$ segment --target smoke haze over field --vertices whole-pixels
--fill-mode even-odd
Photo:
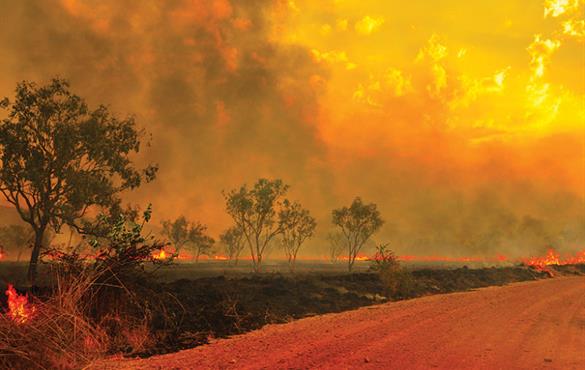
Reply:
[[[189,1],[0,1],[0,97],[11,97],[16,83],[26,79],[43,83],[55,75],[70,79],[73,90],[94,105],[105,103],[120,115],[135,114],[140,125],[153,136],[138,161],[156,161],[160,166],[158,180],[125,197],[132,202],[153,203],[156,222],[181,215],[206,223],[214,236],[230,224],[221,193],[261,177],[280,178],[292,186],[290,196],[311,210],[319,222],[317,236],[307,244],[304,254],[326,254],[324,235],[331,230],[330,209],[349,204],[355,196],[377,203],[386,223],[375,239],[389,243],[400,254],[491,255],[502,253],[516,256],[542,252],[549,243],[564,252],[583,248],[585,241],[585,56],[584,1],[502,1],[470,6],[464,0],[449,0],[439,9],[429,9],[429,1],[417,0],[407,4],[391,1]]]

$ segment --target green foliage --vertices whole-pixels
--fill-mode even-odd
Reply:
[[[111,350],[125,350],[131,345],[126,337],[127,331],[144,328],[146,335],[155,322],[164,322],[172,320],[164,316],[166,311],[165,303],[168,297],[160,295],[156,290],[158,286],[153,274],[157,267],[173,263],[173,256],[163,260],[155,257],[166,244],[156,240],[154,236],[144,234],[144,225],[152,219],[150,205],[137,220],[129,220],[122,214],[115,220],[109,215],[99,215],[95,221],[95,230],[109,230],[106,234],[88,237],[88,243],[94,252],[88,255],[81,255],[78,251],[66,252],[54,249],[47,252],[51,257],[49,264],[59,281],[57,286],[61,289],[77,285],[82,279],[85,286],[78,301],[83,303],[82,315],[106,333],[110,339]],[[56,292],[55,296],[62,296],[61,292]]]
[[[242,230],[246,241],[250,249],[254,270],[259,271],[261,266],[264,254],[268,245],[276,236],[282,232],[282,226],[279,222],[278,211],[282,208],[285,195],[289,187],[280,180],[259,179],[251,190],[245,185],[239,189],[224,193],[227,213],[232,217],[236,226]]]
[[[47,252],[57,264],[60,264],[63,270],[74,272],[78,269],[91,269],[102,279],[112,279],[123,282],[125,277],[132,275],[139,275],[145,272],[145,266],[149,263],[155,265],[167,264],[172,262],[172,256],[164,261],[154,257],[166,244],[157,240],[151,235],[144,235],[144,225],[150,221],[152,211],[150,204],[141,216],[141,220],[130,220],[122,214],[115,219],[108,215],[100,214],[93,223],[92,230],[100,230],[99,235],[86,236],[87,242],[92,249],[92,254],[83,256],[76,250],[68,253],[53,249]]]
[[[118,195],[121,191],[138,187],[142,182],[154,179],[157,169],[154,165],[141,170],[135,169],[130,158],[133,153],[139,153],[141,132],[137,130],[134,118],[119,119],[111,115],[104,105],[92,110],[88,107],[84,100],[70,91],[68,81],[54,78],[49,84],[42,86],[24,81],[17,85],[14,102],[3,99],[2,107],[8,110],[8,116],[0,122],[0,190],[6,200],[14,206],[23,220],[31,225],[35,232],[35,242],[31,259],[30,278],[34,279],[38,257],[42,246],[42,238],[46,229],[51,226],[56,232],[65,224],[79,228],[78,222],[92,206],[107,208],[119,202]]]
[[[376,247],[377,251],[371,263],[370,270],[378,273],[386,291],[386,295],[395,299],[408,298],[412,296],[415,292],[416,286],[414,278],[410,272],[401,266],[394,252],[387,248],[387,243]]]
[[[301,246],[306,239],[313,236],[316,226],[316,220],[311,216],[309,211],[305,209],[297,202],[292,203],[288,200],[284,200],[282,209],[279,214],[279,223],[282,230],[281,234],[282,240],[282,245],[288,260],[291,271],[294,270],[297,255]]]
[[[372,203],[368,204],[364,204],[360,197],[356,197],[349,207],[344,207],[332,211],[332,220],[333,224],[339,227],[347,242],[348,254],[348,269],[351,271],[357,255],[365,243],[384,223],[377,208],[376,204]]]

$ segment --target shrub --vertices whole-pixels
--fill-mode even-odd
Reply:
[[[89,236],[89,243],[94,252],[91,256],[81,256],[78,252],[66,253],[51,250],[53,258],[51,265],[61,281],[59,285],[75,285],[79,276],[92,276],[92,281],[83,294],[83,314],[102,329],[109,337],[109,352],[120,351],[128,353],[143,352],[152,340],[147,335],[152,328],[151,324],[156,320],[159,326],[173,326],[173,320],[165,314],[164,297],[155,290],[157,284],[153,278],[153,274],[158,267],[172,263],[174,254],[162,260],[159,253],[167,244],[156,240],[151,236],[143,236],[144,225],[150,220],[151,210],[150,205],[142,216],[142,220],[133,220],[121,213],[115,217],[100,215],[95,222],[85,229],[94,230],[93,235]],[[155,269],[146,269],[150,265]],[[56,296],[62,295],[57,291]]]
[[[82,299],[93,282],[91,275],[78,276],[75,284],[62,284],[60,279],[57,284],[56,294],[46,301],[35,300],[31,303],[34,308],[34,315],[25,320],[17,320],[8,312],[0,314],[0,368],[13,369],[69,369],[80,368],[86,363],[101,356],[106,352],[108,345],[108,339],[104,331],[87,319],[83,312],[86,304]]]
[[[154,343],[153,333],[155,320],[158,328],[172,327],[174,320],[167,315],[163,300],[169,299],[153,290],[152,272],[159,266],[170,263],[173,259],[160,260],[155,252],[160,251],[165,246],[152,238],[143,236],[143,227],[150,218],[150,206],[143,215],[141,224],[122,216],[114,217],[99,216],[93,228],[102,232],[93,234],[89,243],[94,253],[84,256],[77,251],[64,252],[55,250],[48,251],[53,280],[51,296],[44,301],[34,299],[35,316],[23,321],[16,320],[8,313],[0,315],[0,368],[22,369],[37,368],[81,368],[83,364],[108,352],[118,352],[135,353],[144,351]],[[156,268],[148,271],[146,264],[151,264]]]
[[[384,286],[387,297],[398,299],[411,297],[415,294],[416,288],[416,283],[410,271],[401,266],[394,252],[387,248],[387,243],[376,247],[377,251],[371,263],[370,270],[377,272]]]

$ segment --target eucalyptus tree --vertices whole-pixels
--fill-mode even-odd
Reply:
[[[357,196],[349,207],[346,206],[332,211],[332,220],[333,224],[339,227],[345,239],[345,242],[348,249],[348,271],[352,270],[355,260],[359,252],[365,243],[374,233],[380,229],[384,222],[381,217],[375,203],[366,204]]]
[[[108,208],[120,202],[119,194],[123,191],[136,188],[144,182],[155,179],[157,166],[149,165],[142,169],[137,169],[130,158],[140,151],[142,135],[133,117],[120,119],[112,115],[106,106],[101,105],[91,110],[83,99],[71,92],[67,81],[56,78],[41,87],[33,82],[24,81],[17,84],[13,103],[6,97],[0,102],[0,106],[7,111],[6,117],[0,121],[0,191],[8,203],[12,204],[22,219],[35,231],[28,273],[29,279],[34,285],[39,257],[43,246],[43,238],[48,229],[58,232],[64,224],[81,230],[80,220],[93,208]]]
[[[292,203],[285,199],[283,208],[279,214],[279,222],[281,226],[282,244],[291,271],[294,271],[298,252],[302,244],[309,238],[313,236],[317,224],[315,220],[307,209],[305,209],[297,202]]]
[[[241,253],[245,246],[244,241],[244,236],[242,230],[236,226],[232,226],[223,232],[220,236],[220,241],[225,247],[229,260],[233,262],[236,266],[238,263],[239,257]]]
[[[281,234],[283,225],[279,221],[279,213],[283,206],[284,198],[289,187],[280,180],[259,179],[251,189],[245,185],[224,194],[226,202],[226,211],[232,218],[235,224],[242,232],[250,251],[254,272],[260,272],[264,256],[267,248],[277,235]]]
[[[212,253],[213,247],[215,240],[207,234],[207,226],[198,222],[190,223],[188,234],[188,242],[193,250],[195,262],[198,262],[201,255],[209,255]]]

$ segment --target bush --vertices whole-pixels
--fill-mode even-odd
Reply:
[[[411,297],[416,294],[416,282],[409,270],[401,266],[394,252],[387,248],[387,244],[376,246],[377,251],[373,259],[370,268],[371,271],[377,272],[384,286],[387,298],[402,299]]]
[[[13,369],[69,369],[80,368],[86,363],[101,356],[106,352],[108,345],[108,339],[104,331],[87,319],[83,312],[85,307],[83,298],[93,281],[89,275],[79,276],[75,284],[63,285],[59,281],[55,296],[44,302],[33,300],[34,314],[25,320],[17,320],[8,312],[0,314],[0,368]]]
[[[143,352],[155,342],[153,332],[155,328],[164,329],[172,328],[175,320],[166,313],[164,301],[170,299],[153,290],[156,285],[152,276],[157,267],[172,262],[172,258],[162,260],[156,257],[165,244],[142,235],[143,227],[150,218],[150,206],[143,215],[141,224],[122,216],[114,218],[103,216],[98,217],[93,229],[103,231],[93,235],[89,243],[93,249],[92,255],[83,256],[77,251],[65,252],[54,250],[46,252],[51,256],[50,265],[53,279],[51,296],[45,301],[34,299],[35,315],[21,323],[8,314],[0,314],[0,368],[22,369],[37,368],[80,368],[85,363],[108,353],[117,352],[134,353]],[[154,265],[155,270],[148,270],[147,264]]]

